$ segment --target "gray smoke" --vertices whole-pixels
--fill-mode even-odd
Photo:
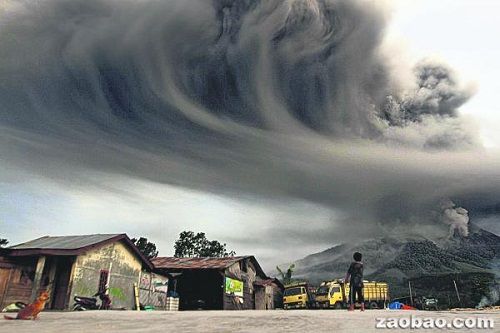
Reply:
[[[496,284],[489,289],[488,295],[483,296],[481,300],[477,306],[477,308],[481,308],[480,309],[485,307],[490,306],[497,304],[500,300],[500,285]]]
[[[462,207],[458,207],[450,200],[448,199],[443,201],[441,205],[442,213],[442,222],[450,226],[450,236],[454,235],[456,231],[463,236],[468,236],[469,232],[468,227],[469,220],[468,211]]]
[[[416,81],[414,87],[405,91],[399,96],[388,96],[385,105],[383,106],[384,114],[390,125],[384,133],[385,138],[391,141],[400,142],[410,146],[415,146],[422,149],[466,149],[478,146],[477,138],[472,127],[466,127],[464,121],[460,118],[457,109],[471,97],[473,89],[462,87],[453,71],[445,65],[437,63],[431,60],[426,60],[416,65],[414,72]]]
[[[350,217],[354,224],[372,225],[376,230],[381,225],[426,220],[425,212],[443,197],[469,197],[478,191],[496,191],[497,161],[479,150],[474,128],[460,116],[458,109],[472,95],[446,66],[427,61],[415,65],[414,82],[399,82],[390,78],[397,76],[386,59],[391,56],[380,48],[386,22],[385,9],[371,2],[339,0],[168,0],[164,1],[102,0],[9,1],[0,17],[0,162],[12,170],[33,172],[63,182],[87,182],[91,172],[114,173],[235,196],[262,195],[277,198],[297,198],[329,206]],[[465,170],[472,170],[473,177],[465,177]]]
[[[486,295],[484,295],[476,307],[481,308],[498,305],[500,304],[500,273],[499,275],[500,269],[500,260],[497,259],[492,261],[490,265],[490,269],[495,273],[495,280],[493,280],[492,284],[489,289]]]

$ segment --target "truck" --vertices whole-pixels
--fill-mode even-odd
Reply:
[[[315,307],[322,309],[327,308],[340,309],[347,308],[349,297],[349,283],[344,283],[344,281],[340,279],[328,281],[322,282],[317,290],[315,297]],[[363,281],[364,287],[364,291],[365,307],[369,309],[374,309],[385,308],[389,301],[389,288],[386,282],[366,281]]]
[[[299,282],[285,285],[285,289],[283,295],[283,305],[285,310],[294,309],[308,309],[313,307],[315,303],[314,299],[314,295],[311,291],[311,287],[309,286],[307,282]]]

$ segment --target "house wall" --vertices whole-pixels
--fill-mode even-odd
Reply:
[[[282,308],[283,308],[283,291],[280,286],[279,286],[275,283],[272,284],[273,300],[273,309]]]
[[[255,309],[260,310],[270,310],[275,308],[275,289],[274,284],[268,284],[270,285],[258,286],[255,287]]]
[[[167,309],[167,299],[168,285],[169,281],[167,277],[159,274],[145,271],[142,271],[139,286],[139,298],[142,305],[146,306],[150,305],[155,307],[155,309]]]
[[[258,286],[256,287],[255,288],[255,309],[258,310],[266,310],[266,287],[264,286]]]
[[[265,298],[266,306],[266,310],[274,309],[274,289],[271,284],[265,287],[266,300]]]
[[[31,257],[27,258],[20,258],[15,260],[11,260],[4,258],[0,258],[0,310],[12,303],[19,301],[29,303],[32,291],[33,281],[35,272],[36,258]]]
[[[109,270],[109,292],[112,302],[112,308],[119,308],[123,307],[129,309],[135,309],[134,288],[134,283],[139,283],[141,271],[142,263],[130,249],[121,242],[117,242],[92,250],[77,257],[73,269],[70,305],[74,306],[73,296],[77,295],[82,296],[92,296],[98,291],[100,275],[101,270]]]
[[[243,303],[238,302],[237,297],[224,293],[223,299],[224,299],[224,310],[249,309],[255,309],[255,304],[254,287],[253,283],[258,279],[255,267],[249,258],[244,260],[245,261],[247,268],[245,273],[241,268],[241,261],[236,263],[232,265],[226,269],[226,275],[232,278],[235,278],[244,282],[243,295]]]

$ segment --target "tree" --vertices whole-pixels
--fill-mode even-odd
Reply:
[[[148,241],[147,238],[141,237],[139,239],[133,238],[131,240],[143,255],[149,259],[151,259],[157,257],[159,252],[157,251],[156,246],[154,243]]]
[[[293,271],[295,267],[295,265],[293,264],[291,264],[285,273],[278,267],[280,266],[276,266],[276,268],[280,274],[282,278],[282,283],[285,285],[289,284],[293,281],[292,278]]]
[[[0,247],[3,247],[5,246],[10,242],[6,239],[0,238]]]
[[[193,231],[184,231],[179,234],[179,239],[174,243],[175,257],[226,257],[235,255],[234,251],[227,252],[226,245],[214,240],[211,241],[207,239],[205,233],[201,232],[195,234]]]

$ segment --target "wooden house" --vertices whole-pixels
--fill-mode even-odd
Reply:
[[[268,277],[264,272],[254,256],[241,256],[237,257],[211,258],[187,258],[161,257],[152,259],[155,271],[164,274],[170,274],[175,277],[175,286],[170,287],[175,290],[180,298],[180,310],[192,310],[196,309],[217,310],[269,309],[273,309],[279,305],[283,289],[283,285],[277,280]]]
[[[112,301],[113,308],[135,309],[134,283],[141,285],[141,275],[146,276],[151,279],[152,264],[138,249],[131,241],[126,234],[94,234],[78,236],[43,237],[4,249],[0,254],[0,308],[17,301],[28,303],[34,300],[43,289],[49,291],[51,298],[46,308],[53,309],[71,309],[74,303],[73,299],[75,295],[91,297],[100,290],[107,289]]]

